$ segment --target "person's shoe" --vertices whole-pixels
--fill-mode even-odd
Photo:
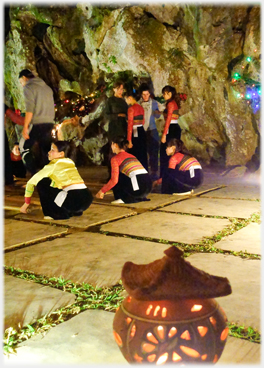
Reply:
[[[48,216],[44,216],[44,219],[47,220],[54,220],[52,217]]]
[[[112,201],[111,204],[121,204],[125,203],[122,199],[119,199]]]
[[[183,251],[173,246],[164,251],[165,255],[164,257],[148,264],[141,264],[137,265],[132,262],[126,262],[123,267],[121,276],[124,287],[131,297],[141,300],[175,300],[184,299],[207,298],[212,298],[229,295],[232,291],[231,286],[228,279],[224,277],[216,276],[211,275],[193,266],[183,258]]]

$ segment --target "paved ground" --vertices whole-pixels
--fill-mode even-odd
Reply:
[[[260,211],[260,176],[253,175],[243,178],[232,178],[208,171],[203,186],[196,190],[192,196],[160,195],[157,190],[149,195],[150,201],[127,205],[113,205],[111,192],[102,200],[95,199],[91,206],[82,217],[59,221],[44,220],[37,193],[34,193],[31,212],[25,216],[17,211],[23,202],[24,182],[20,182],[12,189],[6,188],[5,194],[4,239],[4,265],[22,269],[50,277],[60,277],[71,280],[76,283],[88,283],[94,286],[112,286],[119,282],[123,265],[127,260],[142,265],[163,257],[163,251],[169,247],[166,241],[178,242],[183,247],[198,244],[206,238],[214,236],[231,224],[231,220],[243,220]],[[112,329],[114,313],[100,310],[88,310],[53,328],[45,335],[37,335],[19,345],[16,355],[5,356],[4,363],[8,365],[34,364],[117,364],[128,365],[113,338]],[[232,287],[232,295],[216,299],[223,308],[230,322],[261,330],[260,313],[260,282],[261,264],[260,260],[239,257],[239,251],[261,255],[260,224],[251,223],[216,242],[213,247],[230,252],[226,254],[200,252],[190,255],[187,259],[192,265],[212,274],[228,277]],[[56,289],[6,275],[4,279],[4,328],[25,326],[50,312],[74,303],[74,295]],[[218,364],[260,364],[260,345],[229,336],[226,345]],[[105,167],[79,168],[83,178],[94,194],[99,190],[108,175]]]

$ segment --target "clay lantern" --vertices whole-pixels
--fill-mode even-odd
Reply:
[[[113,323],[114,338],[126,360],[130,363],[156,364],[156,365],[177,363],[181,364],[188,363],[216,363],[222,354],[228,334],[227,319],[223,310],[213,298],[231,294],[231,287],[227,278],[210,275],[194,267],[182,257],[183,252],[174,246],[165,251],[165,257],[145,265],[137,265],[131,262],[125,262],[122,271],[122,282],[129,295],[124,300],[120,307],[116,312]]]

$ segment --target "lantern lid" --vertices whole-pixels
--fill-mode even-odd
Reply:
[[[173,300],[203,298],[212,298],[229,295],[232,291],[228,278],[211,275],[193,266],[183,258],[183,252],[175,246],[173,246],[164,251],[165,255],[164,257],[148,264],[141,264],[137,265],[132,262],[126,262],[123,267],[121,277],[124,286],[129,295],[139,300]]]

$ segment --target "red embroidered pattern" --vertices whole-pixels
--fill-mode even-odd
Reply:
[[[136,103],[128,108],[128,123],[127,136],[127,140],[130,141],[132,140],[132,135],[133,125],[140,125],[140,124],[144,125],[145,121],[144,120],[144,110],[142,106]]]
[[[167,104],[166,109],[164,112],[164,115],[166,118],[165,126],[163,131],[163,135],[166,135],[169,129],[169,127],[172,119],[173,120],[177,120],[176,111],[177,113],[178,107],[178,106],[176,102],[174,101],[172,101]]]

